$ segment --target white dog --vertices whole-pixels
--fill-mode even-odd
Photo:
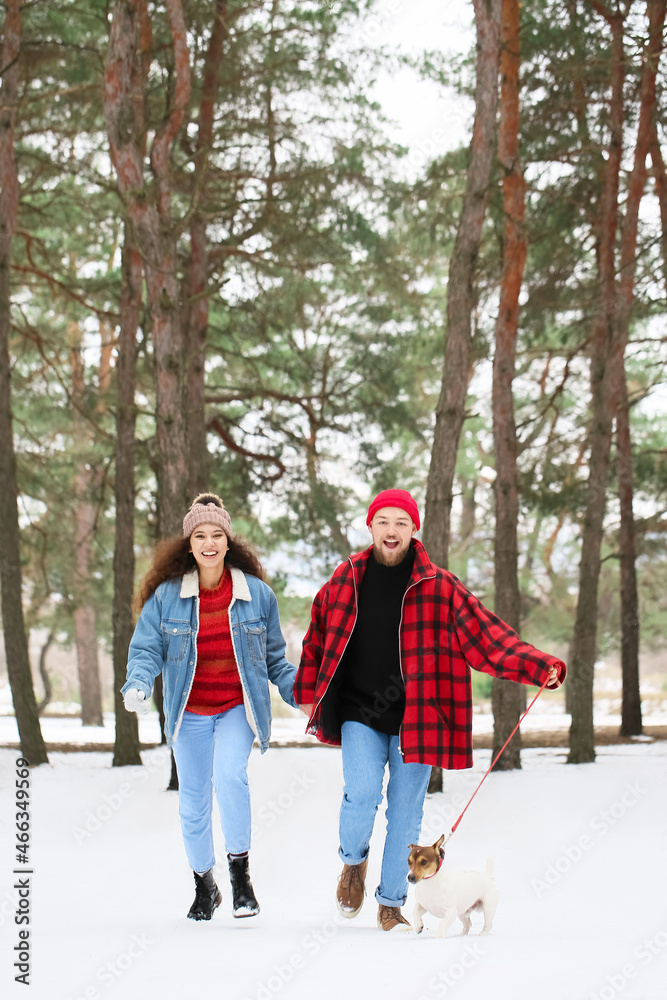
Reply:
[[[436,937],[444,937],[458,915],[463,925],[463,934],[467,934],[471,927],[470,914],[476,910],[483,910],[484,925],[480,933],[485,934],[490,931],[498,903],[498,892],[492,879],[493,863],[491,858],[487,859],[485,872],[470,870],[450,871],[443,866],[444,852],[442,845],[445,839],[443,834],[432,846],[410,845],[408,881],[416,886],[416,899],[413,917],[414,928],[419,934],[423,928],[423,915],[428,912],[441,919],[436,933]]]

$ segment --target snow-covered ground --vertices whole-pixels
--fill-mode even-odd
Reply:
[[[250,769],[254,814],[253,879],[262,909],[257,919],[233,920],[222,843],[218,841],[223,904],[210,923],[195,923],[184,918],[194,893],[179,831],[176,793],[166,791],[170,762],[163,748],[143,752],[144,767],[111,768],[111,753],[50,753],[50,764],[30,771],[31,830],[29,867],[16,862],[15,751],[0,749],[0,995],[38,1000],[130,1000],[223,997],[232,1000],[365,1000],[369,997],[409,1000],[501,998],[507,1000],[666,1000],[667,991],[667,743],[641,744],[600,749],[595,765],[569,766],[559,750],[525,750],[522,771],[490,775],[448,845],[447,860],[454,867],[483,867],[487,854],[493,854],[501,900],[492,935],[460,937],[457,924],[444,941],[435,938],[436,919],[427,917],[424,934],[384,934],[375,927],[374,889],[378,878],[385,818],[378,816],[369,866],[369,894],[359,918],[345,922],[335,916],[334,891],[340,864],[337,855],[337,816],[342,786],[339,750],[312,746],[252,751]],[[489,752],[478,751],[472,771],[447,774],[445,792],[428,798],[421,841],[432,842],[452,825],[488,765]],[[15,981],[20,930],[29,930],[29,989]],[[65,740],[82,733],[79,720],[55,720]],[[7,739],[13,720],[1,720],[0,742]],[[16,924],[16,913],[29,913],[30,924]],[[412,889],[404,912],[411,917]],[[14,886],[24,882],[23,898]]]
[[[48,745],[56,747],[62,745],[108,748],[113,747],[115,732],[115,718],[112,712],[105,713],[103,727],[82,726],[79,718],[80,706],[72,703],[59,706],[50,706],[49,710],[61,712],[58,716],[42,715],[40,722],[43,738]],[[547,695],[540,698],[534,705],[521,725],[522,732],[557,732],[567,737],[571,722],[570,714],[565,714],[562,695]],[[287,715],[273,719],[272,742],[279,746],[298,743],[304,746],[316,746],[318,740],[304,733],[304,716],[281,703],[280,708]],[[620,727],[619,698],[596,699],[594,717],[595,727]],[[643,721],[646,727],[667,725],[667,698],[660,697],[652,705],[644,704]],[[489,702],[474,707],[474,732],[478,735],[493,733],[493,719]],[[149,717],[140,719],[140,738],[143,744],[160,743],[160,732],[157,712],[153,711]],[[18,744],[18,732],[14,716],[3,713],[0,707],[0,745]],[[636,738],[638,743],[651,738],[647,736]],[[3,693],[0,689],[0,706]]]

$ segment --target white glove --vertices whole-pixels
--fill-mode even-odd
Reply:
[[[140,716],[145,716],[150,714],[151,708],[149,700],[147,700],[145,694],[142,690],[132,688],[127,690],[124,696],[124,706],[127,711],[135,713]]]

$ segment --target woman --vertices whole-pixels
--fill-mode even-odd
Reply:
[[[183,535],[161,543],[156,550],[153,565],[141,587],[138,602],[142,609],[130,646],[126,682],[122,689],[126,710],[146,715],[155,677],[162,672],[166,738],[174,753],[179,781],[179,812],[186,853],[194,875],[196,895],[187,917],[209,921],[222,898],[212,873],[215,862],[212,828],[213,790],[218,803],[229,867],[235,917],[253,916],[260,911],[247,869],[251,827],[247,763],[255,736],[263,753],[268,747],[271,721],[269,679],[277,686],[285,702],[296,708],[292,692],[296,669],[286,658],[275,595],[264,581],[261,564],[243,541],[233,536],[230,517],[219,497],[203,493],[196,498],[183,520]]]

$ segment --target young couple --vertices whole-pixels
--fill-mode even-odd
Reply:
[[[387,830],[377,891],[378,925],[383,931],[410,929],[400,910],[407,897],[408,844],[418,841],[431,766],[453,769],[472,767],[471,667],[501,678],[556,689],[566,676],[563,662],[523,642],[514,630],[483,606],[455,576],[433,564],[415,534],[421,525],[417,504],[406,490],[384,490],[371,503],[366,517],[373,544],[340,565],[315,597],[298,669],[287,661],[275,595],[263,579],[263,568],[246,543],[232,532],[230,516],[218,496],[201,493],[183,518],[183,536],[160,543],[139,594],[141,612],[129,650],[127,680],[122,689],[126,710],[147,714],[155,676],[162,672],[166,737],[174,752],[179,780],[179,812],[186,854],[195,879],[195,898],[187,917],[208,921],[222,898],[212,873],[215,862],[212,829],[213,793],[218,803],[231,880],[234,917],[251,917],[260,911],[247,868],[252,828],[246,763],[255,738],[262,753],[268,748],[271,718],[268,680],[276,685],[284,701],[308,715],[307,731],[326,743],[342,746],[344,789],[339,826],[341,872],[336,891],[337,908],[344,917],[355,917],[363,905],[370,839],[388,765]]]

